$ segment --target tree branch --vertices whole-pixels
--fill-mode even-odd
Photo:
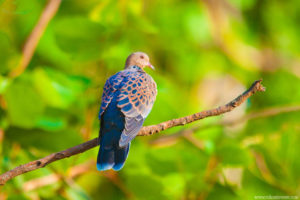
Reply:
[[[190,141],[190,136],[197,131],[213,127],[220,126],[230,126],[244,122],[249,120],[261,118],[269,117],[285,113],[300,111],[300,105],[290,105],[288,106],[276,107],[264,109],[257,112],[250,113],[243,116],[239,118],[234,120],[224,121],[219,121],[204,125],[203,124],[194,126],[187,129],[180,130],[176,132],[169,135],[167,135],[161,136],[150,142],[151,145],[171,144],[175,144],[178,139],[182,137]],[[199,144],[195,146],[199,146]]]
[[[195,114],[180,118],[171,120],[155,125],[143,127],[140,131],[138,135],[141,136],[151,135],[176,126],[181,126],[204,118],[223,114],[232,110],[243,103],[244,101],[255,93],[259,91],[265,91],[265,88],[261,84],[262,79],[254,82],[250,88],[233,100],[227,104],[214,109],[203,111]],[[49,164],[56,161],[84,152],[99,145],[98,138],[96,138],[91,140],[60,152],[53,153],[45,157],[38,160],[32,161],[26,164],[17,167],[0,175],[0,184],[3,185],[9,180],[19,175],[44,167]]]

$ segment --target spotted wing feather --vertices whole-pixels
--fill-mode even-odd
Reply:
[[[99,113],[99,119],[101,119],[101,116],[111,101],[113,97],[114,93],[115,92],[120,88],[121,84],[122,81],[124,77],[123,77],[121,72],[118,72],[118,73],[110,77],[106,82],[103,89],[103,92],[101,105]]]
[[[141,115],[144,119],[149,114],[156,98],[157,91],[156,84],[153,80],[148,74],[144,73],[139,73],[134,72],[130,73],[124,78],[122,82],[122,86],[120,89],[120,94],[118,98],[118,106],[122,111],[126,117],[135,117]]]
[[[145,119],[150,112],[154,103],[157,94],[156,85],[152,78],[148,74],[144,73],[132,72],[128,71],[125,75],[122,81],[120,89],[120,94],[118,98],[118,106],[124,114],[126,118],[125,119],[125,128],[122,134],[119,142],[119,146],[124,146],[128,144],[138,133],[142,126]]]
[[[119,142],[119,146],[122,147],[127,145],[137,134],[142,127],[143,126],[144,118],[140,115],[136,116],[138,117],[126,117],[125,120],[125,128],[122,133]]]

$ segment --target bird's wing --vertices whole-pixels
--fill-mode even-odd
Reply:
[[[103,92],[101,105],[99,113],[99,119],[101,119],[101,116],[111,101],[115,92],[118,90],[121,85],[121,83],[124,77],[123,77],[121,72],[119,72],[109,78],[106,82],[103,89]]]
[[[125,128],[122,133],[119,143],[120,147],[127,145],[138,133],[142,126],[145,119],[150,112],[155,101],[157,92],[156,85],[154,81],[150,76],[145,73],[131,72],[126,72],[126,74],[120,85],[121,85],[120,89],[119,87],[120,93],[118,97],[118,103],[117,105],[121,110],[125,116]]]

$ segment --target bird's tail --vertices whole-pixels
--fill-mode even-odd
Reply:
[[[115,152],[114,157],[114,163],[115,161],[113,168],[113,169],[118,171],[118,170],[122,169],[122,168],[124,165],[127,158],[130,146],[130,143],[129,143],[124,147],[115,149],[114,154]]]
[[[101,171],[107,170],[113,168],[113,169],[118,171],[118,170],[122,169],[127,158],[130,146],[130,143],[123,147],[122,148],[110,146],[110,148],[105,147],[105,145],[100,145],[100,147],[97,159],[97,169]]]

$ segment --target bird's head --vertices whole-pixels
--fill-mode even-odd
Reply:
[[[141,52],[136,52],[129,55],[126,61],[125,68],[126,69],[130,68],[128,67],[136,66],[140,67],[142,69],[146,67],[149,67],[154,70],[154,68],[150,62],[149,60],[149,56],[145,53]]]

